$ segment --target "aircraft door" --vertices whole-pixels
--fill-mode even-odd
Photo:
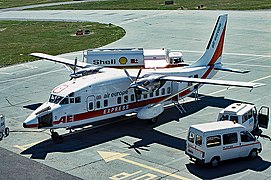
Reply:
[[[259,111],[258,114],[258,119],[259,127],[265,128],[266,129],[268,128],[269,120],[269,108],[270,107],[262,106]]]
[[[92,111],[95,110],[95,97],[93,96],[88,96],[87,99],[87,109],[88,111]]]
[[[48,113],[50,114],[46,114],[40,117],[38,117],[38,127],[41,128],[45,127],[49,127],[53,126],[52,121],[53,123],[52,117],[52,113]]]

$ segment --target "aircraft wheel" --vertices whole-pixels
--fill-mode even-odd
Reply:
[[[7,137],[8,136],[10,131],[8,127],[6,127],[5,130],[5,136]]]
[[[3,132],[0,132],[0,142],[2,140],[4,136]]]
[[[149,125],[150,124],[154,124],[158,121],[158,117],[154,117],[154,118],[148,120]]]
[[[57,141],[59,138],[59,134],[56,132],[51,132],[51,137],[54,142],[58,142]]]

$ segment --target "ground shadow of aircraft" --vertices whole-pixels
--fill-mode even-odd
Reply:
[[[263,160],[260,156],[252,160],[248,158],[239,158],[221,162],[220,166],[215,168],[212,168],[206,165],[195,164],[193,163],[186,164],[186,166],[189,172],[194,175],[200,178],[201,179],[213,179],[222,177],[248,170],[259,171],[257,172],[263,171],[269,168],[271,164],[271,162],[270,162]]]
[[[192,101],[184,104],[184,108],[186,109],[187,113],[180,114],[178,110],[174,107],[166,109],[164,113],[160,116],[158,122],[153,125],[149,125],[145,122],[140,121],[134,118],[104,126],[99,126],[98,128],[90,129],[76,133],[66,134],[64,136],[64,140],[62,143],[56,144],[49,139],[39,143],[21,152],[21,154],[31,154],[31,158],[40,159],[45,159],[48,153],[59,152],[71,152],[94,146],[100,144],[117,139],[123,137],[127,136],[134,137],[141,140],[134,142],[130,142],[120,141],[120,143],[125,144],[127,149],[134,149],[137,153],[141,151],[139,149],[147,151],[148,145],[155,143],[161,144],[166,146],[184,151],[185,149],[185,140],[180,138],[169,135],[156,130],[154,128],[167,123],[176,120],[178,121],[180,117],[184,117],[192,114],[196,112],[209,106],[220,107],[225,107],[236,101],[227,99],[220,97],[204,96],[200,100],[196,101]]]

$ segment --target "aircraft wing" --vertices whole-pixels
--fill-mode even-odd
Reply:
[[[209,79],[191,78],[186,77],[170,76],[166,76],[159,79],[169,81],[187,82],[193,83],[206,84],[218,85],[229,86],[243,87],[250,88],[254,88],[259,87],[264,85],[266,84],[259,83],[245,82],[235,81],[219,80]]]
[[[41,59],[45,59],[51,61],[64,64],[70,66],[74,66],[75,62],[71,60],[68,59],[55,56],[42,53],[31,53],[30,56],[36,57]],[[87,63],[81,62],[78,61],[76,65],[78,67],[82,68],[86,68],[92,66],[94,65],[92,65]]]

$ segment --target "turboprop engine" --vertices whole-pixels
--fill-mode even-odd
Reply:
[[[161,104],[151,104],[144,107],[140,110],[139,111],[137,114],[137,118],[144,120],[149,120],[155,118],[161,114],[164,110],[164,106],[161,102]]]

